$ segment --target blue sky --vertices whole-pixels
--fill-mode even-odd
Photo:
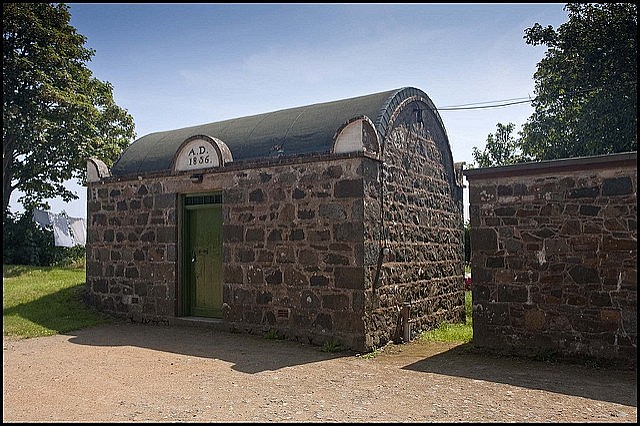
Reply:
[[[113,84],[115,101],[133,116],[138,137],[151,133],[294,107],[348,98],[409,86],[424,90],[438,108],[449,138],[454,161],[473,162],[472,147],[483,149],[488,135],[495,132],[497,123],[514,123],[517,131],[533,111],[528,103],[502,107],[446,111],[446,107],[464,105],[483,106],[534,97],[534,73],[546,47],[527,45],[524,40],[524,30],[538,23],[556,28],[568,20],[563,3],[418,3],[398,4],[282,3],[278,4],[204,3],[182,4],[70,3],[71,25],[87,38],[85,46],[97,51],[88,66],[96,78]],[[70,181],[67,185],[81,197],[70,204],[57,199],[50,202],[52,212],[66,211],[71,217],[86,217],[86,189]],[[13,193],[11,207],[15,211],[21,209]]]

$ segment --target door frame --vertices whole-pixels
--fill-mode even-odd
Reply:
[[[180,279],[177,286],[176,311],[179,317],[191,316],[191,303],[190,268],[190,261],[189,257],[190,251],[186,249],[190,239],[189,234],[188,210],[203,209],[209,208],[213,205],[219,205],[222,209],[222,190],[199,193],[189,193],[181,194],[179,204],[178,221],[180,229],[180,243],[177,251],[178,257],[178,266],[179,270],[178,275]],[[205,202],[187,205],[187,200],[196,198],[201,196]],[[224,251],[221,247],[221,263]],[[224,222],[224,216],[221,210],[221,218]],[[222,233],[222,222],[220,231]],[[223,286],[222,280],[220,285]],[[223,241],[220,242],[223,246]]]

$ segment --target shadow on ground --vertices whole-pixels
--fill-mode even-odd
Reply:
[[[348,351],[332,353],[321,351],[320,347],[283,340],[269,339],[263,336],[219,331],[205,327],[166,325],[154,325],[123,322],[107,325],[102,325],[73,332],[69,341],[74,344],[96,346],[133,346],[158,351],[205,358],[222,360],[233,364],[232,369],[251,374],[269,370],[273,371],[287,367],[304,364],[315,363],[340,357],[353,356],[353,352]]]
[[[480,353],[470,350],[467,344],[440,344],[432,342],[413,342],[395,354],[391,351],[378,359],[361,361],[386,363],[401,370],[467,378],[471,380],[495,382],[514,386],[611,402],[629,406],[637,406],[637,381],[635,372],[590,368],[580,365],[542,362],[523,358],[505,357]],[[92,327],[75,332],[69,341],[81,345],[112,347],[136,347],[169,353],[220,360],[231,363],[234,370],[251,374],[305,364],[321,363],[310,368],[322,368],[322,362],[342,357],[355,357],[355,352],[325,353],[318,347],[290,341],[268,339],[263,336],[225,332],[204,327],[154,325],[123,322]]]
[[[472,344],[460,344],[442,352],[430,355],[403,367],[404,370],[468,378],[472,380],[494,382],[526,388],[582,397],[595,400],[611,402],[629,406],[637,407],[637,383],[636,372],[631,371],[591,368],[581,365],[558,362],[546,362],[523,358],[501,356],[493,354],[484,354],[472,349]],[[435,343],[426,341],[425,345]]]

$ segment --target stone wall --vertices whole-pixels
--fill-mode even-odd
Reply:
[[[174,182],[163,177],[143,180],[110,180],[88,184],[87,199],[86,288],[87,302],[106,312],[125,315],[137,320],[158,321],[174,315],[177,306],[176,293],[178,253],[177,228],[177,194],[170,189],[183,181],[188,181],[188,176]]]
[[[357,158],[303,163],[276,167],[240,170],[232,174],[233,183],[223,183],[223,221],[225,301],[231,307],[227,320],[245,328],[249,325],[273,328],[287,338],[318,344],[334,339],[349,347],[363,349],[364,282],[363,273],[363,170],[372,160],[362,156]]]
[[[421,332],[433,329],[443,322],[456,323],[465,321],[463,280],[464,276],[463,208],[461,175],[457,179],[446,136],[425,104],[417,100],[402,109],[384,143],[382,163],[372,163],[365,174],[365,265],[371,304],[366,317],[368,346],[381,346],[392,340],[412,339]],[[408,308],[410,331],[406,331],[401,312],[406,304]],[[416,111],[423,111],[417,118]]]
[[[465,171],[469,184],[473,290],[473,341],[476,346],[525,355],[596,359],[637,365],[637,153],[632,153]]]
[[[124,315],[138,321],[164,322],[181,314],[178,291],[180,269],[179,224],[179,194],[202,193],[221,190],[223,202],[223,298],[229,308],[225,320],[230,327],[260,333],[274,328],[284,337],[319,344],[331,338],[338,340],[348,347],[363,349],[364,284],[363,269],[363,171],[366,163],[376,161],[362,156],[343,155],[331,158],[316,158],[311,161],[284,161],[263,167],[239,166],[204,174],[202,183],[192,184],[188,174],[147,176],[143,179],[126,180],[113,178],[90,184],[88,190],[87,292],[89,301],[103,310]]]

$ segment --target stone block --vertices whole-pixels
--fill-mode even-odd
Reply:
[[[260,228],[250,228],[246,230],[245,241],[247,242],[264,241],[264,229]]]
[[[228,283],[244,283],[243,272],[242,267],[238,265],[232,265],[225,264],[223,267],[223,273],[224,281]]]
[[[333,224],[333,233],[335,241],[345,241],[358,242],[363,241],[364,235],[364,224],[361,222],[344,222],[344,223]]]
[[[344,198],[363,197],[363,189],[364,187],[362,179],[352,179],[350,180],[343,180],[336,182],[334,189],[334,196],[337,198]]]
[[[319,205],[318,212],[320,217],[334,221],[343,221],[347,219],[347,211],[344,205],[336,203],[324,203]]]
[[[637,251],[637,241],[632,239],[623,239],[613,238],[609,236],[605,236],[603,239],[602,246],[603,250],[612,251],[630,251],[634,250]]]
[[[497,286],[497,302],[508,304],[509,303],[523,303],[527,302],[528,297],[528,293],[526,287],[519,285],[511,285],[501,284]]]
[[[585,216],[598,216],[599,213],[601,209],[601,207],[594,205],[581,205],[579,208],[579,214]]]
[[[545,329],[546,322],[545,315],[544,311],[537,309],[530,309],[525,311],[524,318],[524,323],[526,330],[531,331],[539,332]]]
[[[266,305],[271,303],[273,299],[273,296],[271,292],[267,291],[258,291],[256,295],[256,304],[259,305]]]
[[[588,268],[581,265],[576,265],[571,268],[568,272],[571,277],[575,283],[579,284],[590,283],[600,283],[599,271],[593,268]]]
[[[633,193],[633,184],[631,178],[625,175],[624,177],[605,179],[603,183],[602,190],[604,196],[612,196],[625,195]]]
[[[322,296],[322,307],[329,310],[334,311],[344,311],[349,309],[350,304],[347,295],[343,294],[328,294]]]
[[[265,273],[265,281],[269,284],[274,285],[281,284],[283,281],[283,276],[282,272],[278,269]]]
[[[333,331],[333,320],[331,315],[323,313],[318,313],[315,318],[312,324],[313,327],[323,332]]]
[[[491,228],[470,228],[470,236],[472,251],[491,251],[498,250],[497,232]]]
[[[589,187],[577,188],[569,190],[568,195],[567,193],[567,198],[571,199],[580,198],[594,198],[598,196],[600,192],[600,188],[596,186],[597,187]]]
[[[335,267],[335,288],[360,289],[364,289],[364,271],[362,267]]]
[[[260,189],[256,189],[250,192],[249,193],[249,202],[260,202],[264,201],[264,194],[262,190]]]
[[[225,243],[238,242],[242,242],[244,239],[244,226],[240,225],[224,224],[222,230],[223,240]]]
[[[261,285],[265,283],[264,274],[262,268],[253,266],[254,265],[249,265],[247,269],[247,283],[254,285]]]
[[[312,287],[323,287],[328,286],[329,282],[329,280],[326,276],[320,275],[312,275],[309,280]]]
[[[293,267],[286,267],[284,274],[284,279],[283,281],[286,286],[301,287],[305,287],[309,285],[309,280],[305,273]]]

